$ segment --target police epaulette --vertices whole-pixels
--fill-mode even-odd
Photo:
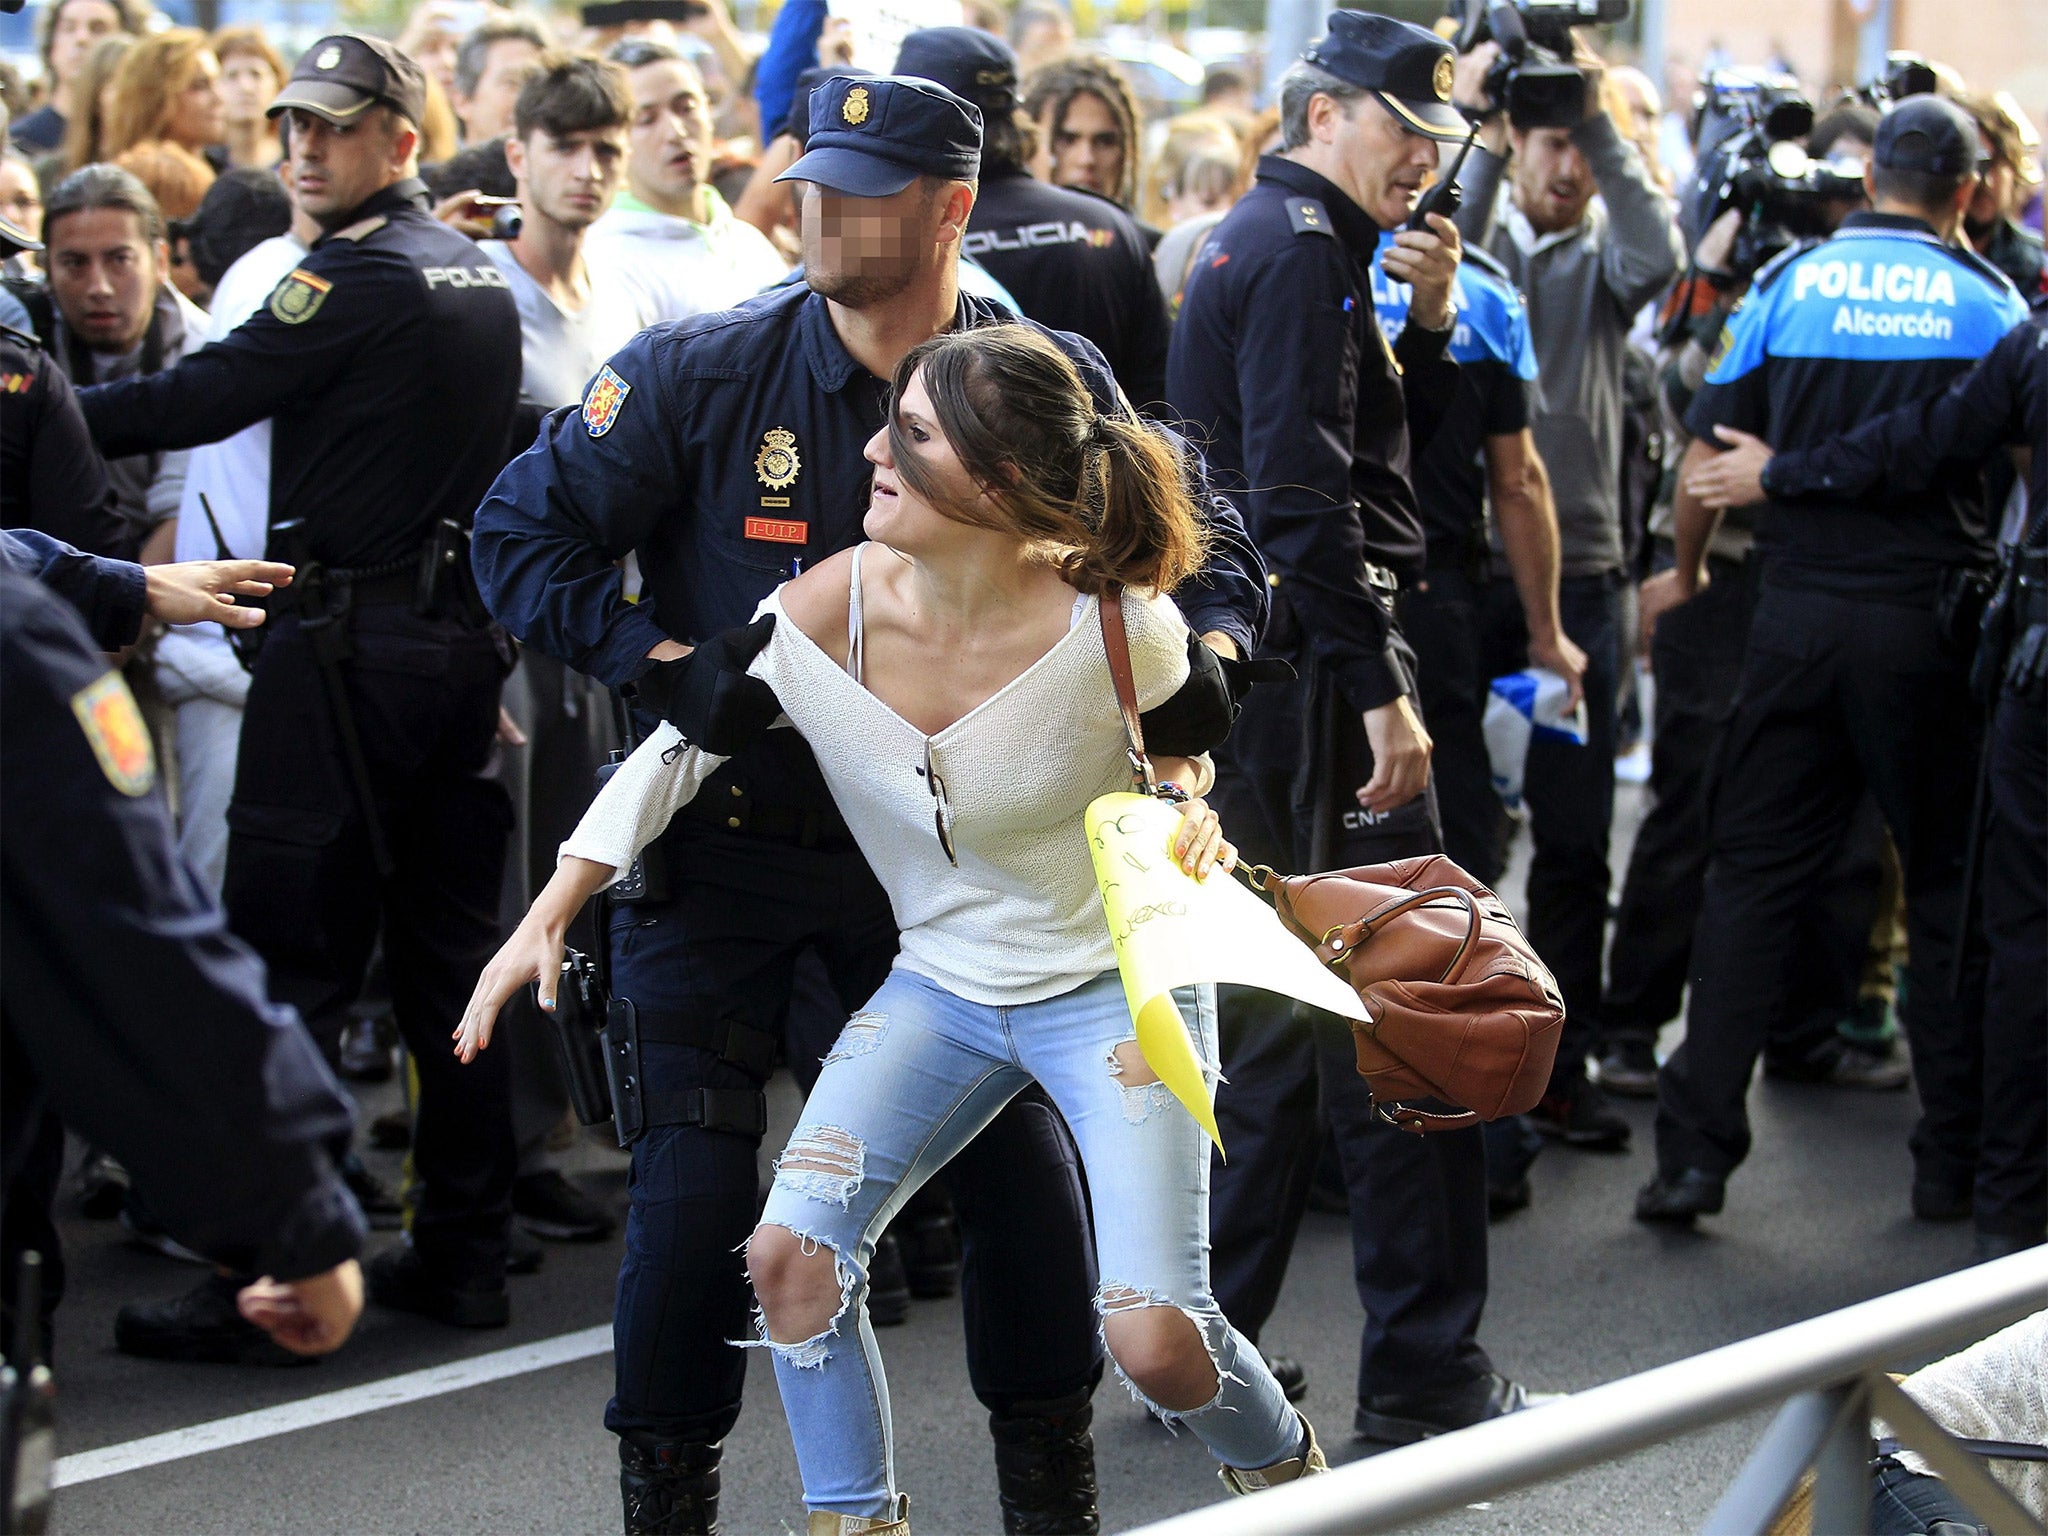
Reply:
[[[1477,245],[1467,244],[1462,248],[1462,259],[1481,268],[1511,286],[1517,286],[1508,268],[1489,251]]]
[[[336,232],[329,238],[354,241],[367,237],[388,223],[388,217],[380,214],[362,220]]]
[[[1823,241],[1817,238],[1808,238],[1796,241],[1770,260],[1757,272],[1753,282],[1753,291],[1762,292],[1769,288],[1792,261],[1821,245]]]
[[[1285,205],[1293,232],[1297,234],[1317,234],[1336,239],[1327,211],[1318,199],[1297,196],[1286,199]]]
[[[1997,288],[2011,289],[2016,295],[2019,291],[2004,271],[1980,254],[1958,245],[1943,243],[1938,248]]]
[[[5,340],[34,351],[41,349],[41,341],[35,336],[0,322],[0,340]]]

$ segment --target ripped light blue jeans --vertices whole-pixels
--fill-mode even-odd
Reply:
[[[971,1004],[919,975],[897,969],[839,1037],[780,1160],[762,1220],[835,1255],[842,1307],[823,1332],[796,1343],[771,1343],[759,1318],[756,1345],[771,1349],[810,1508],[856,1516],[887,1517],[897,1494],[887,1386],[864,1300],[874,1241],[909,1197],[963,1147],[1033,1078],[1048,1092],[1074,1132],[1090,1184],[1101,1279],[1095,1305],[1100,1316],[1147,1305],[1176,1307],[1196,1324],[1220,1384],[1211,1402],[1178,1414],[1133,1396],[1196,1434],[1222,1463],[1241,1468],[1266,1467],[1301,1453],[1302,1429],[1255,1347],[1231,1326],[1212,1301],[1207,1274],[1209,1150],[1202,1130],[1162,1084],[1124,1082],[1150,1072],[1126,1068],[1116,1051],[1135,1036],[1120,980],[1114,971],[1059,997],[1011,1008]],[[1201,1057],[1213,1072],[1217,1054],[1214,989],[1204,986],[1175,994]]]

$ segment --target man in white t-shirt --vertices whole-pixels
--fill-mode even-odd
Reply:
[[[550,52],[519,91],[505,157],[517,184],[522,223],[513,241],[481,241],[481,248],[505,277],[519,309],[522,340],[521,406],[530,419],[518,437],[531,438],[532,417],[579,403],[590,378],[641,329],[658,318],[634,286],[621,281],[614,258],[588,247],[587,233],[613,203],[625,176],[632,98],[624,71],[611,62]],[[503,690],[502,703],[524,742],[501,741],[498,776],[513,800],[516,827],[502,900],[506,922],[514,924],[553,869],[556,846],[572,831],[592,795],[596,771],[617,741],[605,688],[536,650],[526,650]],[[513,1118],[520,1163],[512,1194],[515,1218],[535,1235],[559,1241],[598,1240],[614,1230],[614,1217],[555,1167],[545,1145],[569,1107],[547,1036],[548,1026],[521,1000],[510,1012]],[[596,935],[586,932],[573,942],[589,951]]]
[[[736,217],[710,182],[713,134],[707,94],[700,73],[675,47],[635,37],[616,44],[607,57],[626,68],[633,101],[626,190],[591,230],[590,251],[616,260],[625,282],[660,320],[672,320],[731,307],[780,279],[789,268],[760,230]]]

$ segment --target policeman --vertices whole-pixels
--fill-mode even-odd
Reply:
[[[1940,394],[1878,416],[1843,437],[1774,455],[1757,437],[1724,429],[1738,446],[1704,463],[1691,477],[1691,491],[1710,506],[1740,506],[1766,498],[1786,507],[1866,499],[1882,490],[1897,495],[1922,495],[1958,462],[1979,460],[2008,444],[2030,448],[2029,516],[2003,570],[2000,593],[1986,613],[1973,684],[1994,696],[1988,767],[1990,826],[1981,832],[1984,867],[1983,918],[1990,949],[1984,1012],[1984,1117],[1973,1203],[1978,1258],[1989,1260],[2048,1239],[2048,901],[2048,739],[2048,432],[2048,310],[2038,304],[2030,323],[2010,331],[1983,360]]]
[[[1746,1085],[1793,971],[1800,916],[1867,785],[1888,823],[1904,872],[1910,953],[1901,1011],[1923,1113],[1913,1135],[1913,1211],[1926,1220],[1968,1216],[1978,1154],[1983,980],[1981,964],[1965,964],[1953,995],[1966,840],[1981,724],[1968,696],[1965,638],[1992,554],[1973,466],[1951,464],[1933,491],[1912,495],[1886,485],[1844,504],[1764,507],[1755,530],[1763,581],[1709,811],[1712,848],[1696,935],[1686,1040],[1659,1071],[1658,1174],[1638,1196],[1640,1220],[1687,1223],[1722,1209],[1725,1178],[1747,1153]],[[1936,394],[2018,322],[2025,310],[2010,282],[1981,259],[1950,245],[1979,173],[1976,124],[1946,99],[1916,95],[1882,119],[1868,176],[1873,212],[1851,214],[1830,240],[1792,250],[1764,270],[1725,331],[1721,354],[1686,417],[1694,439],[1680,467],[1681,483],[1718,450],[1715,428],[1731,426],[1793,449],[1820,441],[1883,411]],[[1697,591],[1717,513],[1681,486],[1675,514],[1677,600]]]
[[[1458,364],[1458,391],[1428,445],[1415,456],[1414,493],[1426,545],[1424,572],[1396,600],[1400,627],[1416,654],[1420,705],[1434,744],[1432,764],[1447,855],[1484,883],[1493,884],[1504,870],[1503,816],[1480,723],[1490,680],[1478,643],[1479,592],[1491,580],[1488,505],[1522,604],[1529,635],[1529,659],[1579,685],[1585,656],[1562,630],[1558,610],[1558,538],[1545,469],[1529,428],[1538,370],[1525,304],[1503,266],[1484,250],[1465,249],[1452,289],[1457,318],[1447,352]],[[1383,334],[1398,336],[1405,324],[1410,289],[1385,277],[1382,259],[1396,247],[1391,234],[1382,234],[1372,271],[1375,308]]]
[[[420,1192],[408,1244],[372,1262],[372,1299],[460,1326],[503,1326],[509,1314],[503,1279],[514,1154],[504,1060],[482,1072],[455,1064],[447,1043],[496,935],[495,913],[510,816],[504,788],[485,778],[508,654],[470,585],[461,529],[501,464],[521,373],[519,318],[504,276],[471,242],[429,217],[412,169],[426,87],[417,64],[381,40],[334,35],[309,47],[270,112],[285,117],[296,200],[326,231],[252,319],[167,372],[80,392],[101,448],[114,454],[216,441],[260,419],[273,418],[270,546],[302,569],[270,627],[250,685],[232,806],[224,899],[232,929],[266,957],[277,990],[318,1028],[338,1026],[358,992],[380,925],[396,1017],[420,1077],[414,1149]],[[120,1336],[136,1352],[207,1358],[216,1318],[187,1298],[125,1317]]]
[[[980,160],[980,113],[939,86],[912,78],[827,78],[812,94],[809,151],[786,175],[803,184],[804,281],[721,314],[645,331],[596,375],[580,407],[548,417],[537,444],[507,468],[477,516],[477,570],[490,607],[521,638],[614,686],[645,679],[652,665],[748,620],[762,597],[797,569],[859,541],[868,476],[861,449],[883,422],[888,380],[904,352],[943,327],[1003,321],[1008,311],[958,292],[957,263]],[[815,761],[793,733],[777,731],[733,758],[650,851],[639,899],[615,904],[610,922],[613,990],[637,1004],[650,1129],[634,1145],[633,1203],[615,1313],[617,1387],[605,1421],[618,1434],[629,1531],[706,1531],[714,1523],[719,1445],[739,1414],[748,1296],[739,1250],[757,1216],[755,1151],[766,1123],[762,1097],[798,954],[815,945],[848,1009],[862,1005],[892,965],[897,940],[887,901],[833,808]],[[1006,1531],[1096,1530],[1088,1400],[1101,1366],[1089,1300],[1095,1280],[1070,1142],[1046,1100],[1030,1095],[1005,1112],[949,1170],[965,1236],[970,1375],[991,1416]],[[1264,617],[1263,570],[1226,505],[1212,516],[1213,562],[1180,596],[1192,629],[1248,652]],[[1119,408],[1116,386],[1094,346],[1053,332],[1107,410]],[[645,585],[639,602],[626,602],[616,562],[635,552]]]
[[[1099,347],[1125,394],[1142,408],[1156,409],[1163,400],[1170,324],[1143,233],[1130,215],[1111,201],[1040,181],[1029,172],[1038,130],[1018,107],[1018,59],[1005,42],[974,27],[936,27],[910,33],[901,45],[894,72],[934,80],[980,109],[985,127],[981,182],[962,249],[996,276],[1031,317],[1047,327],[1084,336]]]
[[[1370,269],[1383,230],[1404,223],[1437,160],[1436,143],[1463,139],[1466,124],[1450,104],[1451,50],[1429,32],[1383,17],[1342,10],[1281,85],[1283,151],[1260,160],[1257,182],[1197,252],[1170,352],[1168,394],[1175,413],[1195,425],[1274,572],[1275,616],[1268,644],[1306,671],[1300,685],[1254,692],[1219,763],[1218,803],[1246,857],[1302,870],[1438,852],[1441,845],[1428,778],[1430,740],[1415,712],[1412,656],[1394,624],[1393,593],[1423,574],[1425,543],[1408,480],[1408,408],[1431,402],[1437,417],[1459,381],[1446,352],[1457,318],[1450,300],[1459,244],[1449,220],[1397,234],[1383,270],[1415,290],[1398,344],[1390,348],[1376,322]],[[1475,1336],[1486,1293],[1485,1163],[1477,1130],[1416,1138],[1376,1120],[1343,1021],[1315,1014],[1312,1034],[1268,994],[1226,988],[1220,1013],[1225,1084],[1216,1106],[1231,1157],[1212,1172],[1212,1272],[1219,1305],[1253,1339],[1276,1302],[1315,1159],[1317,1078],[1351,1191],[1358,1292],[1367,1314],[1358,1379],[1358,1430],[1374,1439],[1411,1441],[1520,1407],[1524,1389],[1496,1374]]]
[[[115,1153],[178,1238],[221,1265],[272,1279],[245,1298],[268,1332],[242,1321],[247,1346],[281,1358],[328,1351],[345,1340],[361,1304],[362,1217],[334,1167],[348,1136],[352,1109],[291,1010],[266,999],[263,971],[179,859],[147,732],[131,695],[102,652],[134,643],[145,612],[171,623],[218,616],[242,629],[263,619],[260,610],[222,608],[222,593],[262,594],[290,571],[256,561],[143,568],[93,557],[36,533],[6,532],[0,540],[0,828],[8,854],[0,890],[0,940],[9,956],[0,990],[0,1147],[5,1173],[0,1239],[6,1353],[17,1338],[14,1289],[24,1251],[43,1254],[45,1318],[60,1298],[64,1271],[50,1207],[62,1163],[65,1125]],[[208,1279],[231,1312],[243,1281]],[[38,574],[53,576],[92,625],[88,629]]]

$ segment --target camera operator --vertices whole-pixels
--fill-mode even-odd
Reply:
[[[1498,257],[1526,298],[1544,396],[1532,422],[1535,442],[1550,475],[1560,539],[1559,608],[1566,636],[1585,653],[1586,743],[1532,742],[1524,778],[1535,848],[1529,879],[1529,936],[1557,977],[1569,1012],[1549,1092],[1535,1115],[1538,1126],[1576,1145],[1611,1149],[1626,1144],[1629,1127],[1585,1077],[1600,1002],[1619,676],[1624,552],[1620,508],[1624,373],[1631,320],[1677,274],[1682,256],[1671,205],[1601,105],[1602,62],[1573,38],[1582,95],[1549,91],[1548,111],[1523,111],[1519,122],[1497,91],[1520,103],[1530,94],[1502,81],[1500,44],[1483,41],[1457,60],[1453,100],[1483,127],[1466,169],[1460,229],[1466,243]],[[1525,664],[1529,632],[1512,582],[1490,586],[1481,607],[1482,641],[1495,674]],[[1495,208],[1503,178],[1509,183],[1505,207]]]
[[[1932,494],[1883,491],[1840,506],[1764,509],[1756,535],[1766,563],[1734,709],[1719,749],[1710,859],[1696,934],[1687,1039],[1659,1073],[1658,1174],[1637,1199],[1638,1219],[1682,1223],[1721,1210],[1725,1178],[1749,1151],[1745,1091],[1757,1053],[1779,1012],[1805,912],[1866,785],[1879,802],[1905,872],[1910,951],[1904,1018],[1923,1115],[1914,1133],[1913,1211],[1925,1220],[1967,1216],[1977,1156],[1983,978],[1981,964],[1956,965],[1964,851],[1979,728],[1965,676],[1990,545],[1973,467],[1957,464]],[[2012,286],[1984,261],[1949,244],[1972,195],[1981,155],[1974,122],[1952,103],[1930,96],[1906,100],[1880,122],[1869,179],[1875,211],[1850,216],[1835,236],[1763,270],[1686,419],[1696,437],[1680,469],[1681,481],[1718,451],[1715,428],[1733,426],[1791,448],[1827,438],[1877,413],[1937,392],[2018,322],[2025,310]],[[1716,515],[1681,484],[1676,511],[1676,600],[1698,592]]]

